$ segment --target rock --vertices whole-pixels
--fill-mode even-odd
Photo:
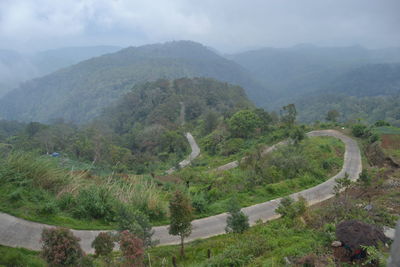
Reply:
[[[333,247],[341,247],[342,245],[343,244],[339,241],[333,241],[331,245]]]
[[[363,208],[367,211],[371,211],[373,208],[374,207],[370,204],[366,206]]]

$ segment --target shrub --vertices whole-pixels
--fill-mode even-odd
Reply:
[[[52,201],[48,202],[47,201],[44,205],[39,208],[39,213],[43,215],[50,215],[54,214],[58,212],[58,207],[56,203]]]
[[[138,210],[134,210],[126,206],[121,204],[118,208],[117,214],[118,230],[123,231],[128,230],[130,233],[134,234],[142,240],[143,240],[144,246],[147,247],[155,245],[155,243],[152,239],[154,232],[147,216]]]
[[[95,249],[95,255],[98,256],[104,256],[106,257],[110,255],[114,247],[114,245],[113,238],[110,233],[104,232],[100,232],[94,240],[91,245],[91,247]]]
[[[63,170],[59,168],[53,160],[45,157],[39,157],[35,153],[17,152],[11,152],[1,165],[0,170],[0,179],[5,179],[5,181],[16,184],[20,186],[26,186],[28,187],[32,185],[40,188],[54,192],[58,191],[64,182],[68,180],[69,176]]]
[[[240,138],[233,138],[226,141],[221,144],[221,151],[220,153],[225,156],[230,156],[228,155],[234,154],[240,151],[244,144],[244,140]]]
[[[52,228],[48,229],[44,229],[42,233],[42,256],[47,262],[51,266],[77,266],[81,259],[83,255],[82,249],[79,244],[79,239],[73,235],[71,231],[67,229],[63,228]]]
[[[109,192],[103,187],[92,186],[88,188],[81,190],[78,195],[76,200],[77,204],[73,212],[74,216],[80,218],[87,218],[102,219],[105,221],[112,221],[114,213],[113,208],[112,198]]]
[[[230,201],[230,206],[228,207],[229,215],[227,219],[227,225],[225,229],[227,233],[231,232],[236,233],[242,233],[249,228],[249,223],[248,218],[240,209],[238,202],[234,199]]]
[[[73,195],[74,194],[69,193],[65,193],[60,196],[60,197],[57,201],[57,203],[58,207],[62,210],[67,210],[71,208],[76,206],[76,201]]]
[[[288,218],[293,219],[304,214],[306,210],[306,205],[307,207],[306,201],[303,197],[299,197],[298,201],[296,203],[292,198],[288,197],[284,197],[281,201],[276,211],[279,214],[283,217],[287,217]]]
[[[125,262],[128,266],[144,266],[143,261],[144,256],[144,252],[143,241],[128,231],[123,231],[120,235],[120,249],[124,258]]]
[[[208,203],[206,199],[205,194],[202,192],[195,194],[192,198],[192,205],[195,210],[200,213],[206,212],[208,207]]]

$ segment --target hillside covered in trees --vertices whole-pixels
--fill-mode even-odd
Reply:
[[[299,113],[299,120],[309,123],[318,120],[323,121],[329,110],[336,110],[341,114],[340,121],[360,118],[372,123],[378,120],[387,120],[398,125],[398,107],[400,87],[399,79],[400,75],[400,48],[376,49],[367,49],[359,46],[345,47],[321,47],[310,45],[299,45],[294,47],[284,48],[265,48],[227,56],[247,69],[266,88],[275,93],[273,101],[268,101],[270,93],[259,92],[259,97],[254,100],[256,104],[265,108],[276,110],[288,103],[295,103]]]
[[[239,85],[248,88],[260,87],[247,73],[241,66],[220,56],[201,44],[186,41],[164,43],[127,48],[112,54],[90,59],[73,66],[63,69],[41,78],[30,81],[8,94],[0,100],[0,116],[4,119],[14,119],[26,121],[39,121],[44,122],[57,118],[62,118],[66,120],[80,123],[85,122],[99,115],[102,109],[108,106],[131,89],[133,85],[162,78],[201,77],[209,77]]]
[[[340,115],[338,119],[342,121],[353,120],[353,121],[362,120],[368,123],[373,123],[379,120],[386,120],[395,125],[400,125],[400,64],[370,64],[354,69],[342,75],[326,86],[326,89],[311,93],[298,98],[294,101],[299,111],[299,120],[306,122],[312,122],[318,120],[323,121],[328,111],[333,110],[337,110]]]
[[[19,86],[19,84],[28,80],[48,74],[62,68],[68,67],[81,61],[108,53],[115,52],[121,48],[114,46],[90,46],[86,47],[66,47],[32,53],[23,53],[11,50],[0,49],[0,96]]]

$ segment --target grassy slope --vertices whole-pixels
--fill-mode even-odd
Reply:
[[[205,174],[207,181],[192,182],[189,190],[191,193],[203,190],[203,187],[208,185],[209,179],[215,181],[218,186],[213,190],[209,207],[205,212],[195,214],[199,218],[221,213],[226,211],[226,204],[232,196],[237,196],[240,200],[242,206],[247,206],[290,194],[297,191],[314,186],[322,182],[332,174],[338,171],[343,161],[343,154],[344,148],[341,142],[333,138],[327,138],[317,137],[305,141],[305,156],[314,163],[314,170],[317,175],[307,173],[289,180],[284,180],[271,184],[262,184],[251,189],[243,188],[238,188],[243,182],[243,177],[246,177],[246,172],[239,168],[220,174]],[[35,186],[20,186],[14,183],[4,183],[0,188],[0,210],[28,220],[78,229],[111,229],[116,227],[115,223],[97,219],[74,218],[72,211],[59,208],[60,199],[57,194]],[[151,183],[152,177],[145,177],[143,184],[138,183],[128,192],[123,191],[131,184],[135,184],[135,177],[134,180],[120,181],[116,182],[111,191],[113,195],[118,196],[129,194],[134,195],[137,190],[150,193],[144,197],[151,202],[155,201],[156,205],[167,206],[168,192],[182,185],[166,184],[158,188]],[[95,184],[99,186],[109,187],[107,179],[99,177],[83,177],[73,178],[65,187],[72,188],[89,186]],[[334,158],[336,168],[326,171],[321,168],[321,160],[329,157]],[[153,219],[153,225],[167,224],[168,220],[164,218]],[[326,150],[326,145],[335,148]],[[223,187],[222,184],[229,184],[229,187]],[[139,203],[140,199],[131,200]],[[114,176],[114,180],[122,179]],[[203,168],[200,172],[205,173]],[[195,166],[194,171],[198,171]]]

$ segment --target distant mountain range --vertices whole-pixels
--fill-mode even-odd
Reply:
[[[19,84],[30,79],[45,75],[57,70],[77,63],[84,60],[108,53],[114,52],[121,49],[120,47],[112,46],[91,46],[89,47],[68,47],[44,51],[32,54],[24,54],[11,50],[0,50],[0,96],[14,88],[18,87]]]
[[[82,49],[70,49],[43,52],[33,60],[27,61],[33,72],[40,64],[43,73],[73,64],[85,57],[93,57],[74,65],[60,69],[45,76],[26,82],[0,99],[0,118],[28,121],[34,120],[44,122],[57,118],[63,118],[68,121],[83,123],[94,118],[137,84],[160,79],[174,79],[184,77],[207,77],[242,86],[250,99],[256,104],[269,110],[277,110],[289,103],[295,103],[298,108],[299,119],[306,122],[324,119],[325,113],[330,109],[338,109],[342,120],[360,117],[370,121],[387,118],[394,123],[400,121],[392,112],[398,105],[390,103],[399,93],[399,78],[400,48],[379,49],[371,50],[359,46],[343,47],[321,47],[310,45],[299,45],[288,48],[266,48],[230,55],[222,56],[212,49],[191,41],[179,41],[127,48],[120,50],[115,47],[102,47]],[[0,52],[0,62],[7,66],[25,61],[16,54]],[[386,106],[372,116],[365,106],[370,107],[374,103],[379,105],[384,102]],[[9,71],[14,67],[4,68]]]
[[[188,41],[179,41],[162,44],[148,45],[123,49],[117,52],[90,59],[52,73],[46,76],[25,83],[3,97],[0,101],[0,113],[4,118],[28,121],[32,120],[45,122],[55,118],[61,118],[78,123],[86,122],[100,114],[103,109],[111,104],[122,95],[127,92],[136,84],[163,78],[170,79],[185,77],[208,77],[242,86],[248,89],[249,95],[254,98],[253,92],[262,92],[262,87],[254,81],[243,67],[217,54],[211,50],[200,44]]]
[[[348,72],[347,78],[355,73],[355,69],[369,64],[382,63],[391,63],[400,62],[400,48],[395,48],[372,50],[358,46],[344,47],[321,47],[310,45],[299,45],[289,48],[266,48],[227,56],[244,67],[266,88],[275,92],[277,96],[273,102],[268,102],[269,97],[268,93],[258,93],[257,104],[266,108],[276,109],[290,102],[294,102],[296,98],[305,94],[316,91],[328,90],[331,84],[339,80],[343,80]]]

